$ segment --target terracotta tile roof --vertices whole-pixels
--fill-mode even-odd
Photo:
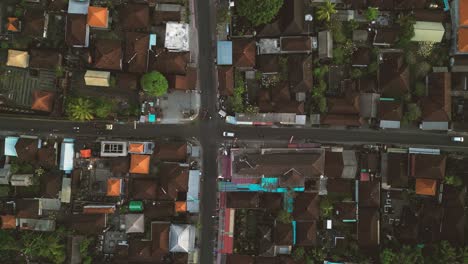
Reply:
[[[157,196],[157,191],[158,185],[157,187],[156,179],[151,178],[147,179],[143,178],[133,178],[131,181],[131,187],[130,196],[132,199],[139,200],[156,200]]]
[[[149,8],[147,4],[128,4],[126,5],[122,5],[120,11],[120,17],[121,25],[124,30],[132,31],[137,30],[146,30],[149,25]]]
[[[55,100],[55,94],[52,92],[39,90],[35,90],[32,95],[33,99],[33,102],[31,108],[33,110],[41,111],[46,112],[51,112],[53,108],[54,98]]]
[[[297,221],[305,221],[318,220],[320,212],[319,204],[320,198],[317,193],[308,193],[304,192],[298,194],[294,199],[293,218]]]
[[[107,181],[107,196],[120,196],[121,194],[122,183],[122,179],[116,178],[109,178]]]
[[[66,29],[66,43],[70,46],[78,45],[79,46],[84,46],[86,43],[86,32],[87,28],[86,21],[86,15],[78,14],[67,14]]]
[[[35,162],[37,159],[38,144],[38,140],[37,139],[25,138],[19,138],[18,142],[16,143],[15,147],[18,157],[18,159],[29,162]]]
[[[149,34],[145,33],[130,32],[126,32],[125,35],[126,42],[125,49],[125,63],[127,66],[129,72],[140,73],[146,72],[148,68],[148,62],[149,40]]]
[[[300,221],[296,222],[296,245],[299,246],[315,246],[316,244],[317,232],[316,221]]]
[[[249,68],[255,66],[256,46],[255,40],[251,39],[242,38],[240,39],[234,39],[233,42],[233,65],[236,67],[245,67]]]
[[[131,157],[130,169],[130,173],[143,174],[147,174],[149,173],[150,161],[150,156],[148,155],[144,155],[133,154]]]
[[[468,26],[468,2],[462,0],[462,1],[457,2],[459,3],[458,8],[459,21],[458,22],[460,26]]]
[[[143,153],[144,151],[144,144],[140,143],[133,143],[129,145],[129,148],[128,152],[139,153]]]
[[[288,77],[290,84],[291,91],[295,93],[302,92],[307,92],[311,91],[313,84],[313,76],[311,73],[313,70],[313,57],[311,54],[307,55],[301,54],[293,54],[288,56]]]
[[[416,194],[422,195],[435,196],[437,188],[437,181],[432,179],[424,179],[420,178],[422,179],[416,179],[416,181],[415,190]]]
[[[325,125],[331,125],[352,126],[360,126],[363,124],[363,120],[358,116],[360,115],[349,115],[329,114],[325,114],[321,119],[321,123]]]
[[[57,50],[47,49],[31,49],[29,52],[30,56],[29,65],[30,68],[41,68],[54,69],[59,65],[61,56],[59,52]]]
[[[94,67],[101,69],[116,70],[122,70],[122,46],[120,40],[108,40],[102,39],[95,41],[94,58]]]
[[[280,41],[281,49],[282,51],[295,52],[311,52],[312,50],[312,42],[311,38],[306,36],[301,36],[303,37],[282,37]]]
[[[24,14],[24,22],[23,27],[22,34],[32,37],[43,37],[44,28],[45,22],[44,11],[37,9],[26,9],[26,10]]]
[[[411,166],[410,175],[413,177],[418,178],[437,179],[441,180],[445,178],[446,160],[446,155],[435,155],[415,154],[411,154],[410,157],[411,162]]]
[[[233,95],[234,87],[234,74],[233,67],[231,66],[219,66],[217,67],[218,75],[218,88],[220,95],[225,96],[231,96]]]
[[[408,186],[408,154],[392,153],[388,153],[387,160],[387,183],[395,188],[404,188]]]
[[[374,207],[378,208],[380,205],[380,183],[377,181],[367,181],[365,182],[360,182],[359,185],[359,207]]]
[[[88,25],[92,27],[103,28],[107,28],[108,26],[108,9],[105,7],[101,7],[89,6],[88,8],[87,21]]]
[[[168,80],[170,90],[171,89],[182,90],[193,90],[196,88],[197,78],[197,72],[196,68],[191,67],[187,67],[187,74],[185,75],[170,75],[165,78]]]
[[[227,192],[226,195],[226,208],[259,208],[259,193],[251,192]]]
[[[402,105],[400,102],[394,101],[379,101],[378,108],[378,118],[381,120],[387,120],[400,121],[402,118]]]
[[[101,208],[87,207],[88,208],[83,208],[83,214],[113,214],[115,211],[115,207],[105,207]]]
[[[451,113],[451,73],[430,73],[428,83],[429,83],[428,92],[429,96],[422,101],[422,117],[423,121],[431,121],[446,122],[450,121]]]
[[[20,30],[20,21],[15,17],[8,17],[7,30],[10,31],[15,32],[19,32]]]
[[[80,157],[83,158],[90,158],[92,154],[92,153],[91,149],[84,149],[80,150]]]
[[[1,228],[4,229],[15,229],[16,227],[16,217],[13,215],[2,215],[1,217],[0,215],[1,223]]]
[[[358,235],[358,244],[361,248],[366,249],[373,249],[377,247],[379,243],[379,213],[378,208],[359,208]]]
[[[187,210],[187,203],[184,201],[176,201],[175,204],[175,212],[179,213],[184,212],[188,211]]]
[[[160,142],[162,143],[156,144],[156,145],[154,153],[154,157],[158,159],[163,161],[174,162],[185,162],[187,158],[187,143],[185,142],[181,142],[175,143],[177,142],[166,143]]]
[[[185,75],[187,70],[187,65],[189,61],[190,56],[189,52],[169,52],[163,49],[157,48],[154,52],[150,53],[150,67],[149,65],[150,70],[155,70],[160,72],[164,74],[172,74]]]
[[[275,54],[274,55],[270,54],[258,55],[256,59],[256,68],[260,71],[264,73],[276,73],[280,71],[279,62],[279,60],[280,56]]]
[[[275,245],[292,245],[293,243],[293,227],[291,223],[285,223],[285,224],[277,222],[274,229],[274,241]]]
[[[468,52],[468,28],[466,28],[460,27],[458,30],[458,41],[457,46],[459,51],[462,52]]]

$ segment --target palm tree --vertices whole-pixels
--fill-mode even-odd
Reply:
[[[336,13],[337,13],[337,10],[335,9],[335,5],[333,2],[332,4],[330,0],[326,0],[322,5],[318,6],[318,8],[316,12],[317,18],[318,20],[323,21],[329,22],[331,20],[331,16]]]
[[[70,101],[68,105],[67,106],[67,112],[71,120],[83,121],[92,120],[94,117],[93,103],[91,100],[83,98],[77,98],[77,99]]]

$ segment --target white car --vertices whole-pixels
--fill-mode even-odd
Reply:
[[[458,136],[453,136],[455,137],[451,137],[451,140],[454,142],[464,142],[464,137]]]
[[[223,136],[225,137],[234,138],[235,137],[235,133],[233,132],[225,132],[227,131],[223,132]]]

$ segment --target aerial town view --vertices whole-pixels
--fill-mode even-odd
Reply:
[[[468,0],[0,0],[0,264],[424,264],[468,264]]]

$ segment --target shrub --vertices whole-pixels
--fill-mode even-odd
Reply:
[[[435,45],[435,43],[433,42],[419,42],[418,44],[418,48],[417,53],[418,55],[424,58],[428,58],[432,56],[431,55],[434,49]]]
[[[369,8],[367,9],[365,14],[366,18],[368,21],[372,21],[376,20],[379,15],[379,11],[378,8],[371,7],[367,7]]]
[[[336,13],[337,13],[337,10],[335,8],[335,4],[330,1],[331,0],[326,0],[325,2],[317,7],[316,15],[318,20],[320,21],[324,21],[328,22],[331,20],[331,16]]]
[[[404,117],[408,122],[412,122],[416,121],[420,119],[422,113],[420,108],[417,104],[413,103],[411,103],[407,105],[407,110]]]
[[[417,62],[417,58],[414,52],[410,50],[407,50],[405,54],[405,62],[409,65],[415,65]]]
[[[168,84],[167,80],[161,73],[156,71],[152,71],[152,72],[147,73],[142,77],[140,82],[143,89],[148,95],[153,96],[161,96],[167,93],[168,88]]]
[[[97,103],[96,112],[96,116],[99,118],[107,118],[114,110],[114,102],[111,100],[104,98],[100,98]]]
[[[427,62],[424,61],[417,64],[415,70],[415,76],[416,78],[420,78],[425,76],[431,71],[432,67],[428,62]]]
[[[283,4],[283,0],[270,0],[266,1],[258,0],[237,0],[236,3],[236,9],[239,15],[246,18],[253,26],[257,26],[268,23],[276,16]]]
[[[358,78],[362,77],[363,73],[361,69],[357,68],[353,68],[350,72],[350,77],[353,79],[360,79]]]
[[[421,82],[417,82],[415,85],[414,90],[413,92],[415,96],[421,97],[425,95],[426,93],[426,87],[425,83]]]
[[[288,212],[285,210],[281,210],[278,214],[276,220],[282,223],[291,223],[293,219],[292,215]]]
[[[455,187],[459,187],[463,185],[463,182],[461,178],[457,176],[454,176],[450,175],[445,177],[444,182],[445,184],[450,185]]]

